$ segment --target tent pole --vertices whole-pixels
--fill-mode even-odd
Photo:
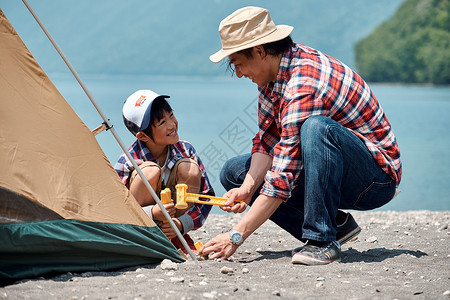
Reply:
[[[186,241],[180,232],[165,208],[160,199],[151,186],[134,159],[133,158],[114,129],[112,125],[103,113],[84,84],[79,76],[54,40],[46,29],[43,24],[33,10],[26,0],[21,0],[25,5],[33,16],[52,44],[55,48],[74,76],[104,121],[107,128],[111,130],[111,132],[141,178],[144,184],[152,196],[155,200],[169,223],[174,230],[177,236],[193,260],[197,263],[197,258],[188,245]]]

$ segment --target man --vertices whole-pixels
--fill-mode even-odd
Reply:
[[[221,172],[221,182],[228,191],[224,196],[229,198],[227,205],[231,205],[235,199],[245,200],[242,204],[225,207],[226,211],[238,213],[244,211],[248,204],[252,206],[241,221],[228,232],[217,236],[203,246],[199,254],[209,254],[210,258],[228,258],[246,238],[269,218],[306,245],[293,250],[292,262],[309,265],[325,264],[341,260],[341,245],[359,233],[360,229],[350,214],[338,209],[368,210],[382,206],[393,198],[401,177],[400,153],[391,127],[379,104],[369,88],[359,75],[337,60],[309,47],[293,43],[290,37],[293,27],[284,25],[275,26],[267,10],[256,7],[246,7],[236,11],[221,22],[218,28],[223,48],[209,57],[211,61],[218,62],[227,57],[238,78],[246,77],[257,84],[259,93],[258,116],[259,131],[253,140],[252,155],[245,155],[234,158],[227,162]]]

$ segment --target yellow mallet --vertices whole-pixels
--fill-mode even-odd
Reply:
[[[187,184],[178,184],[175,186],[176,190],[176,197],[177,201],[176,208],[179,209],[183,209],[187,208],[187,202],[198,203],[202,204],[213,205],[224,206],[226,201],[228,201],[228,198],[218,197],[207,195],[187,193]],[[209,199],[208,201],[204,200],[200,200],[199,198],[204,198]],[[234,203],[242,203],[242,200],[238,200]]]
[[[165,189],[161,191],[161,201],[163,205],[168,204],[172,202],[171,197],[171,190],[169,188],[165,188]]]
[[[186,197],[187,185],[185,184],[177,184],[176,187],[176,203],[175,207],[178,209],[186,209],[188,206],[186,202]]]

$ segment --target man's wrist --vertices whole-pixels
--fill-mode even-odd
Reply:
[[[244,183],[240,186],[241,190],[243,190],[249,195],[253,195],[256,191],[257,188],[254,182],[249,182],[247,179],[247,183],[245,180]]]
[[[235,245],[240,246],[244,241],[243,237],[241,233],[233,229],[232,228],[229,232],[230,237],[230,241]]]

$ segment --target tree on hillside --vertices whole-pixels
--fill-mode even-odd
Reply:
[[[377,82],[433,83],[438,84],[450,84],[450,9],[449,0],[406,0],[392,18],[377,28],[371,35],[357,43],[355,47],[355,53],[356,65],[360,74],[368,81]]]

